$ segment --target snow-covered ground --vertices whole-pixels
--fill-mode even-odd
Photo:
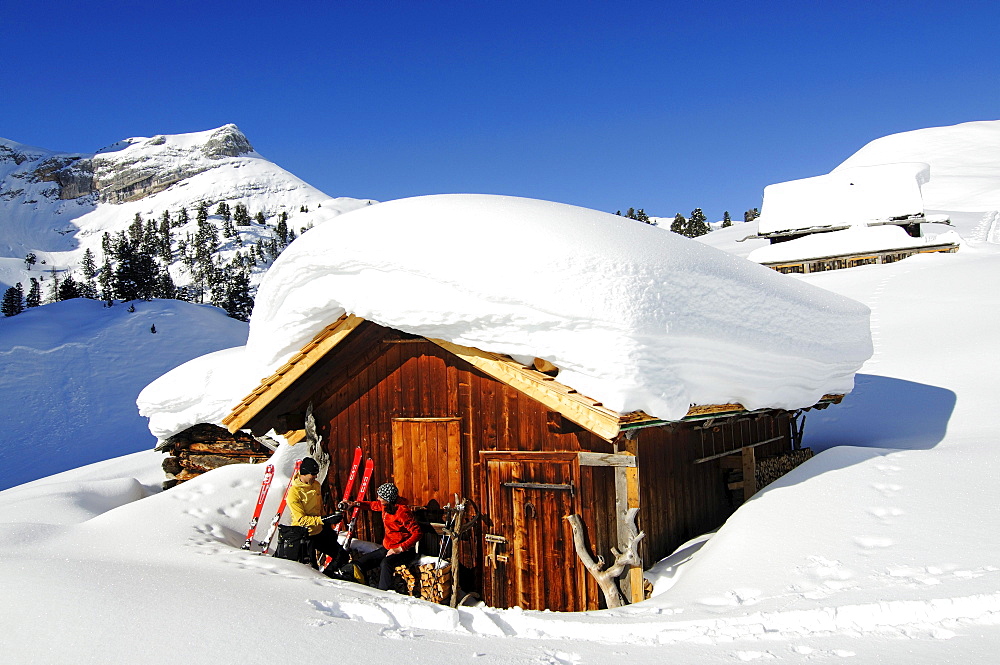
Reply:
[[[136,395],[149,382],[192,357],[245,343],[248,325],[231,318],[218,308],[170,300],[133,303],[107,308],[99,301],[75,299],[30,309],[14,317],[0,319],[0,393],[5,397],[0,403],[0,490],[56,473],[126,453],[150,449],[157,442],[135,408]]]
[[[994,211],[956,211],[938,207],[953,218],[965,243],[957,254],[916,256],[897,263],[802,276],[785,276],[855,299],[871,308],[872,354],[843,404],[807,415],[805,442],[822,453],[753,497],[711,538],[693,542],[656,568],[657,597],[623,610],[576,614],[469,608],[453,610],[325,578],[300,565],[239,550],[262,473],[259,466],[226,466],[166,492],[157,492],[160,456],[147,450],[0,491],[0,575],[5,601],[0,607],[0,660],[13,663],[236,662],[264,656],[333,660],[364,658],[365,662],[578,664],[616,662],[993,663],[1000,652],[1000,535],[997,530],[1000,425],[993,402],[1000,362],[993,343],[1000,319],[998,216]],[[739,225],[705,241],[743,252]],[[280,476],[289,473],[296,449],[281,447],[275,457]],[[34,437],[5,435],[3,445],[32,450]],[[7,385],[5,397],[19,396],[16,385]],[[274,512],[274,495],[264,512]]]

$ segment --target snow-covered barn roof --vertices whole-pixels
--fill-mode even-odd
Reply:
[[[228,397],[234,407],[265,377],[274,375],[328,326],[347,315],[432,340],[448,343],[530,366],[534,357],[545,359],[559,368],[558,381],[619,415],[640,411],[660,420],[681,420],[693,405],[738,404],[746,408],[804,408],[853,388],[853,376],[872,351],[866,306],[662,229],[603,212],[550,202],[489,195],[438,195],[384,202],[341,215],[307,232],[285,250],[265,276],[258,292],[246,348],[233,358],[243,391]],[[182,426],[193,416],[171,411],[170,390],[153,385],[146,392],[143,408],[157,434]],[[190,370],[185,387],[176,389],[191,391]]]
[[[924,163],[897,163],[839,169],[829,174],[765,186],[761,214],[758,220],[758,234],[763,236],[788,231],[811,229],[818,227],[846,227],[922,215],[924,211],[921,187],[930,181],[930,167]]]

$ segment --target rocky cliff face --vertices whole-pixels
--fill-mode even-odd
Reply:
[[[179,182],[217,166],[220,159],[238,157],[254,152],[251,144],[235,125],[229,124],[211,133],[167,137],[162,135],[148,139],[132,140],[125,147],[95,156],[93,160],[94,184],[102,203],[119,203],[138,200],[166,189]]]
[[[26,192],[25,183],[53,183],[50,187],[35,188],[31,195],[52,199],[69,200],[95,195],[104,203],[121,203],[138,200],[166,189],[179,182],[218,166],[222,160],[239,157],[253,152],[253,146],[235,125],[229,124],[212,132],[168,137],[162,135],[146,139],[129,139],[95,155],[68,154],[37,150],[11,143],[0,143],[0,163],[9,166],[6,186],[0,185],[0,197],[11,200]]]
[[[54,182],[58,187],[58,198],[62,200],[76,199],[95,193],[93,165],[93,160],[79,156],[58,156],[47,159],[33,171],[33,176],[36,182]]]

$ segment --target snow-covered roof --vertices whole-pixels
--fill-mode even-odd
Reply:
[[[818,227],[840,227],[864,224],[922,214],[924,210],[921,187],[930,181],[930,167],[924,163],[896,163],[840,169],[824,175],[765,186],[761,214],[758,223],[758,233],[762,235]]]
[[[246,355],[266,376],[342,314],[349,313],[402,331],[515,357],[541,357],[560,367],[560,381],[620,412],[640,410],[667,420],[683,418],[691,404],[740,403],[749,408],[809,406],[826,394],[850,391],[855,370],[872,354],[867,307],[667,231],[606,213],[552,202],[488,195],[438,195],[392,201],[353,211],[304,235],[282,254],[262,281],[251,320]]]
[[[438,195],[391,201],[352,211],[306,233],[288,247],[267,272],[258,291],[246,348],[229,358],[242,391],[227,396],[234,407],[264,378],[275,372],[326,327],[347,313],[401,331],[531,362],[537,356],[559,367],[559,381],[621,414],[639,410],[663,420],[681,420],[693,404],[741,404],[747,408],[801,408],[818,403],[825,394],[850,392],[854,374],[872,353],[868,307],[673,233],[611,214],[557,203],[489,195]],[[192,392],[210,384],[192,379],[198,360],[185,369],[183,384],[166,377],[147,388],[139,400],[152,429],[161,437],[197,422],[200,410],[168,398],[172,391]],[[206,372],[219,373],[216,361],[206,365]]]

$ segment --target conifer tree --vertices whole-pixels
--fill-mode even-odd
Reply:
[[[247,207],[242,203],[237,203],[233,211],[233,220],[237,226],[247,226],[251,224],[251,219]]]
[[[81,264],[82,273],[85,280],[93,280],[97,274],[97,270],[94,255],[90,248],[86,248]]]
[[[37,255],[33,252],[27,252],[25,259],[26,270],[30,271],[32,266],[37,262]]]
[[[39,282],[35,277],[30,278],[31,284],[25,300],[25,304],[27,308],[32,308],[40,306],[41,302],[41,290]]]
[[[231,219],[223,218],[222,230],[224,237],[229,238],[234,238],[238,237],[237,230]]]
[[[263,212],[258,211],[255,216],[256,223],[262,226],[266,225],[266,220]]]
[[[757,208],[753,208],[744,213],[744,222],[748,222],[752,221],[760,216],[760,212]]]
[[[250,285],[249,274],[243,270],[229,271],[229,277],[225,285],[225,299],[222,306],[230,317],[243,321],[248,321],[253,308],[254,301],[250,293]]]
[[[205,201],[199,204],[196,215],[196,219],[199,224],[204,224],[208,219],[209,214],[208,209],[208,205]]]
[[[692,238],[701,236],[706,234],[711,230],[707,223],[707,219],[703,212],[699,207],[692,211],[691,216],[688,221],[688,231],[685,235]]]
[[[643,222],[649,224],[653,223],[643,209],[635,209],[631,207],[626,211],[626,216],[627,218]],[[620,210],[616,214],[620,215]]]
[[[53,303],[59,301],[59,292],[60,280],[56,272],[53,268],[50,272],[51,279],[50,283],[48,296],[47,298],[49,303]]]
[[[145,225],[142,246],[142,250],[146,253],[152,256],[159,256],[162,250],[162,245],[158,227],[155,221],[152,218],[147,221]]]
[[[164,299],[174,299],[177,295],[177,290],[169,271],[167,268],[160,269],[157,286],[157,297]]]
[[[182,227],[190,222],[190,218],[187,209],[183,206],[178,213],[176,224],[175,222],[174,227]]]
[[[230,208],[226,202],[220,202],[216,210],[216,215],[218,215],[222,218],[224,222],[229,222],[232,220],[232,216]]]
[[[732,226],[732,222],[729,211],[725,211],[724,214],[722,224],[722,228],[727,228]]]
[[[80,289],[78,284],[70,273],[60,284],[58,291],[58,298],[60,301],[64,300],[68,300],[81,297]]]
[[[284,246],[289,243],[288,233],[287,216],[288,218],[287,212],[282,212],[279,217],[276,227],[276,231],[278,238]]]
[[[14,316],[24,311],[24,303],[23,286],[19,281],[15,286],[9,287],[4,293],[0,307],[0,312],[6,317]]]
[[[168,211],[164,211],[159,227],[158,250],[157,254],[168,266],[172,259],[172,228],[170,216]]]
[[[142,299],[148,300],[156,296],[159,274],[159,270],[153,257],[142,250],[139,246],[129,242],[124,242],[119,246],[117,254],[113,282],[114,293],[117,298],[127,301]]]
[[[671,225],[670,230],[675,233],[686,235],[688,224],[687,219],[679,213],[677,213]]]
[[[114,296],[114,275],[110,261],[110,257],[106,256],[98,277],[98,283],[100,287],[100,297],[107,303],[113,302]]]
[[[142,243],[144,232],[144,222],[141,214],[137,212],[133,221],[128,230],[128,236],[132,243],[137,247]]]
[[[207,219],[203,222],[199,221],[197,234],[194,240],[194,244],[195,262],[203,272],[207,274],[212,272],[213,265],[213,259],[219,248],[219,242],[218,231],[215,226]]]

